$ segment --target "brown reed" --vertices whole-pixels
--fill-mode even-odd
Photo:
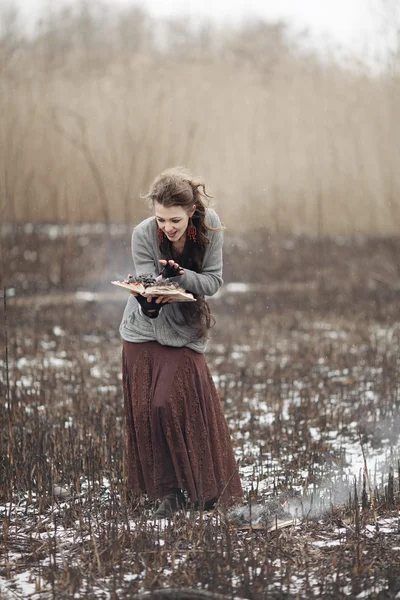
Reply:
[[[363,64],[321,63],[316,57],[291,47],[284,26],[253,22],[235,30],[191,29],[182,22],[158,22],[136,8],[122,14],[109,12],[93,5],[45,16],[35,38],[29,39],[10,25],[0,41],[0,122],[1,222],[135,222],[147,215],[147,208],[140,198],[157,172],[171,165],[183,164],[206,179],[219,203],[219,210],[230,231],[243,231],[262,225],[274,232],[308,233],[313,235],[366,233],[378,235],[397,233],[400,222],[399,192],[400,180],[396,151],[400,141],[400,128],[396,117],[400,88],[394,74],[371,75]]]

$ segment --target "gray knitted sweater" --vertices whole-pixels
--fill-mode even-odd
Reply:
[[[179,303],[172,303],[163,305],[157,318],[152,319],[144,315],[139,304],[134,296],[130,294],[123,316],[120,328],[121,337],[130,342],[140,343],[154,340],[163,345],[178,347],[186,346],[200,353],[205,352],[207,345],[207,338],[198,338],[196,329],[187,324],[181,311]],[[207,235],[210,241],[205,250],[202,272],[198,273],[185,268],[185,273],[178,277],[174,278],[185,290],[204,296],[213,296],[223,283],[222,276],[222,257],[223,231],[207,231]],[[154,216],[145,220],[135,227],[133,231],[131,248],[136,276],[149,273],[158,275],[162,269],[159,260],[163,258],[160,253],[156,222]],[[215,228],[221,227],[220,219],[213,209],[206,208],[206,225]]]

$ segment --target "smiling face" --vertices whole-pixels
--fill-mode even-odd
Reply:
[[[179,240],[185,240],[189,219],[195,212],[195,205],[193,205],[191,213],[187,213],[185,209],[180,206],[175,205],[170,207],[166,207],[156,201],[154,205],[156,219],[158,226],[167,236],[170,241],[175,242]]]

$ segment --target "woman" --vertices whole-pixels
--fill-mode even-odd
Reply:
[[[203,296],[214,295],[222,284],[222,256],[223,234],[219,218],[213,210],[205,206],[204,199],[209,198],[203,185],[182,168],[165,170],[154,181],[147,196],[155,214],[135,227],[132,237],[132,252],[136,275],[151,274],[170,278],[195,296],[197,302],[177,303],[163,297],[154,300],[131,294],[119,329],[123,340],[122,363],[128,449],[128,476],[130,490],[136,496],[145,493],[152,499],[164,498],[154,516],[160,518],[171,516],[177,510],[184,507],[187,498],[196,505],[211,507],[217,499],[227,505],[242,499],[242,491],[227,425],[216,389],[204,356],[207,344],[207,335],[212,321],[208,305]]]

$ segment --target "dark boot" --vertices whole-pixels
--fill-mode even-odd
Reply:
[[[216,498],[209,500],[204,503],[204,511],[209,511],[213,510],[217,502],[217,498]]]
[[[185,498],[183,492],[179,489],[173,489],[170,494],[164,497],[158,508],[153,515],[153,517],[159,519],[171,517],[176,512],[186,506]]]
[[[209,500],[201,502],[203,503],[197,502],[196,502],[192,505],[195,511],[201,510],[205,511],[205,512],[213,510],[217,502],[217,498],[216,498]]]

